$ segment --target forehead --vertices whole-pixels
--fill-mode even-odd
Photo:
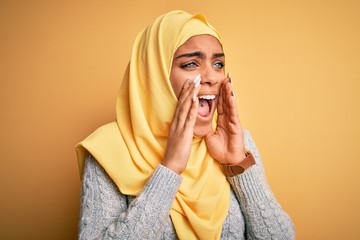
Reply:
[[[198,35],[190,38],[182,45],[178,48],[174,55],[174,57],[183,53],[191,51],[199,51],[210,54],[217,53],[222,53],[223,51],[222,46],[218,40],[218,39],[213,36],[209,35]]]

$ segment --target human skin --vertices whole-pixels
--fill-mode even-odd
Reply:
[[[225,58],[222,47],[218,40],[214,37],[210,35],[198,35],[190,38],[182,45],[177,50],[174,54],[170,76],[170,81],[174,92],[178,99],[178,103],[169,132],[167,148],[162,164],[180,175],[185,170],[190,154],[193,137],[205,137],[207,148],[212,157],[223,164],[237,164],[243,160],[245,156],[243,140],[243,131],[238,118],[230,76],[225,77],[224,67],[225,65]],[[215,99],[210,101],[210,112],[205,116],[199,115],[199,98],[205,95],[210,95],[215,96]],[[214,132],[212,129],[212,121],[216,106],[218,114],[217,126]],[[193,81],[199,73],[201,76],[201,82],[197,88]]]

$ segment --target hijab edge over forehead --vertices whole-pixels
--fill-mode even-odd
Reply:
[[[222,41],[220,36],[213,26],[208,22],[205,16],[201,13],[197,13],[193,15],[189,14],[190,18],[188,18],[180,29],[172,51],[168,67],[170,74],[173,58],[175,53],[178,49],[180,47],[191,38],[195,36],[204,35],[210,35],[216,38],[220,43],[222,46]],[[184,13],[187,14],[186,12],[180,10],[176,10],[169,13],[170,14],[174,12]],[[206,27],[203,26],[205,25]]]

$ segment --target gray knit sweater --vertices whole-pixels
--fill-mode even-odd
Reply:
[[[140,194],[136,197],[122,194],[104,170],[90,154],[86,160],[84,173],[82,181],[82,193],[79,229],[79,239],[178,239],[170,217],[169,212],[177,191],[182,181],[182,177],[169,169],[161,165],[157,167]],[[294,239],[294,227],[290,218],[279,204],[270,189],[265,177],[261,159],[254,143],[249,133],[245,131],[245,147],[252,152],[256,160],[256,164],[250,168],[244,173],[227,179],[231,185],[230,207],[222,229],[221,239]]]

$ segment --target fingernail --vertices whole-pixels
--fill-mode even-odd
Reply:
[[[231,95],[235,98],[235,95],[233,91],[231,91]]]
[[[230,82],[232,86],[232,78],[230,74],[230,73],[229,71],[227,75],[230,81]]]
[[[195,88],[199,87],[201,80],[201,76],[199,73],[195,78],[194,80]]]
[[[200,74],[196,75],[196,77],[194,78],[194,82],[195,84],[198,80],[199,82],[199,78],[201,81],[201,75]]]
[[[200,82],[201,78],[199,81],[195,83],[195,88],[198,88],[200,86]]]

